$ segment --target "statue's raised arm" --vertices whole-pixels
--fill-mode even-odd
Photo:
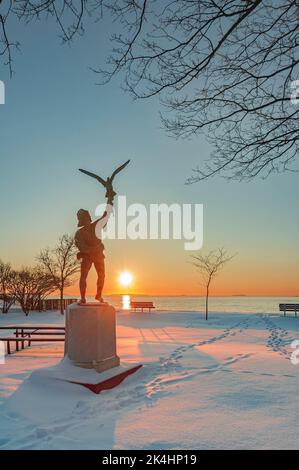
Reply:
[[[75,236],[75,242],[79,252],[77,256],[81,261],[80,292],[81,296],[80,305],[86,305],[86,283],[88,274],[93,263],[98,274],[97,285],[97,290],[95,298],[100,302],[103,302],[102,291],[104,283],[105,274],[104,253],[103,255],[104,246],[95,229],[96,225],[100,223],[102,227],[106,224],[112,210],[113,200],[116,194],[113,188],[113,181],[116,175],[121,171],[129,164],[130,160],[128,161],[116,168],[110,177],[105,180],[101,177],[87,170],[78,169],[83,173],[97,180],[106,189],[107,207],[102,218],[97,221],[92,222],[90,214],[87,210],[81,209],[77,212],[78,224],[78,229]]]

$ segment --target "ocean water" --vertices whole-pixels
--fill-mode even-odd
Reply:
[[[210,297],[209,302],[209,311],[217,313],[244,313],[248,314],[253,313],[279,313],[279,303],[299,303],[299,297],[257,297],[235,296],[233,297]],[[112,295],[110,296],[105,296],[105,300],[114,305],[116,309],[129,309],[130,304],[130,300],[153,301],[157,310],[205,312],[205,298],[192,296],[162,296],[122,295]]]

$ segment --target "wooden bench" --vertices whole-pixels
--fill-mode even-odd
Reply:
[[[134,311],[135,313],[137,309],[141,309],[142,313],[144,308],[148,309],[149,313],[150,312],[152,308],[153,310],[155,307],[153,304],[153,302],[137,301],[131,301],[130,303],[130,307],[135,310]]]
[[[297,312],[299,312],[299,304],[279,304],[279,310],[284,312],[284,316],[286,316],[286,312],[295,312],[295,317],[297,317]]]
[[[7,346],[7,353],[11,355],[11,350],[10,343],[15,342],[16,346],[15,350],[19,352],[19,344],[21,345],[21,349],[25,349],[25,343],[27,340],[28,346],[31,346],[31,342],[48,342],[65,341],[65,326],[53,326],[31,325],[9,325],[0,327],[0,330],[13,330],[14,337],[0,337],[0,341],[6,342]],[[32,338],[32,336],[42,336],[42,338],[35,338],[37,337]],[[59,338],[52,337],[55,336],[64,336]],[[47,338],[43,337],[47,335]]]

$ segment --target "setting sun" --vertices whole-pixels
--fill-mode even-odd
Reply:
[[[131,273],[129,272],[122,272],[119,277],[119,281],[122,286],[127,287],[132,283],[133,277]]]

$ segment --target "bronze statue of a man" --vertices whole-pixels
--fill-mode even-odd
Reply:
[[[129,160],[114,171],[111,177],[104,180],[100,177],[88,171],[80,169],[80,171],[98,180],[106,189],[107,207],[102,217],[92,222],[91,216],[87,210],[81,209],[77,212],[78,224],[79,228],[75,235],[75,243],[79,251],[77,258],[81,260],[81,272],[79,285],[81,298],[79,304],[82,305],[86,304],[86,298],[87,276],[93,264],[97,273],[97,290],[95,298],[100,302],[103,302],[102,293],[105,278],[104,247],[102,241],[98,236],[107,223],[113,208],[113,201],[116,194],[112,185],[115,175],[123,169],[129,162]]]

